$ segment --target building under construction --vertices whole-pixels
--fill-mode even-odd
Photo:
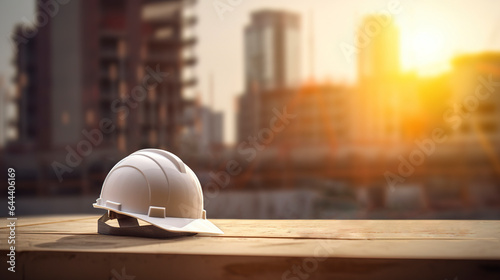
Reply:
[[[407,207],[404,197],[410,197],[420,210],[497,206],[500,201],[498,180],[500,175],[498,131],[497,125],[500,112],[499,85],[500,54],[494,53],[463,56],[455,60],[451,71],[435,77],[423,78],[410,73],[402,73],[399,67],[399,32],[393,22],[358,53],[358,82],[352,86],[340,84],[310,82],[298,87],[276,87],[269,89],[261,85],[261,80],[247,74],[247,91],[239,98],[238,141],[235,154],[244,170],[231,180],[235,188],[295,189],[299,188],[327,190],[334,185],[346,185],[354,191],[355,199],[369,208]],[[284,110],[295,116],[287,122],[281,122],[283,129],[269,133],[277,112]],[[358,36],[362,36],[366,26],[377,20],[377,15],[366,17],[360,26]],[[477,87],[488,98],[474,99]],[[264,68],[272,64],[263,62],[259,73],[273,72]],[[449,104],[458,104],[461,108],[458,113]],[[277,31],[272,42],[281,42]],[[246,63],[247,72],[253,68]],[[252,24],[258,18],[254,14]],[[257,152],[252,156],[252,149]]]
[[[144,147],[157,147],[174,151],[178,149],[178,134],[181,129],[184,103],[183,93],[196,83],[196,78],[190,70],[197,62],[193,49],[197,41],[192,32],[197,20],[193,12],[194,1],[172,0],[152,0],[134,1],[112,0],[92,0],[88,1],[72,1],[59,7],[58,16],[50,17],[46,24],[34,27],[19,25],[15,28],[13,38],[24,38],[26,34],[31,34],[28,40],[16,43],[17,51],[13,62],[16,68],[16,104],[19,115],[16,123],[18,139],[8,144],[4,159],[18,170],[19,180],[25,180],[18,192],[37,193],[68,193],[85,194],[98,189],[110,167],[126,154]],[[36,13],[46,13],[41,0]]]

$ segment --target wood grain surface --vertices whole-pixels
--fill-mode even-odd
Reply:
[[[2,268],[0,272],[1,279],[133,279],[218,279],[456,279],[500,279],[500,221],[374,220],[210,220],[226,233],[222,236],[199,235],[172,239],[156,239],[99,235],[97,231],[97,216],[75,216],[19,217],[16,223],[16,273],[7,272],[6,260],[10,245],[6,243],[10,229],[2,225],[0,229],[0,245]]]

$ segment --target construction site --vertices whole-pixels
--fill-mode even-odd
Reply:
[[[224,115],[199,99],[196,94],[187,99],[185,93],[197,85],[195,47],[198,41],[192,30],[197,24],[197,17],[191,12],[197,1],[140,1],[134,2],[93,0],[69,5],[24,44],[18,44],[14,59],[16,92],[11,98],[19,114],[6,124],[18,135],[2,148],[3,165],[17,169],[19,203],[28,215],[37,203],[52,204],[46,211],[55,213],[69,203],[76,205],[75,212],[93,211],[86,206],[99,192],[108,171],[123,157],[141,148],[161,148],[178,154],[199,176],[207,201],[207,207],[215,218],[496,218],[500,215],[500,93],[500,52],[465,53],[452,59],[450,70],[430,77],[422,77],[413,72],[403,71],[400,66],[400,32],[396,24],[391,24],[371,39],[371,43],[356,53],[356,83],[316,79],[313,70],[304,82],[300,82],[300,35],[305,19],[292,12],[268,9],[253,11],[242,31],[244,44],[244,85],[235,102],[235,142],[230,144],[223,142]],[[382,21],[381,16],[374,14],[363,17],[354,37],[362,37],[369,26]],[[58,52],[58,39],[72,35],[74,40],[65,45],[65,52]],[[18,39],[28,32],[30,27],[20,24],[13,30]],[[93,9],[100,9],[99,17],[85,16]],[[67,58],[82,67],[66,68]],[[81,50],[80,44],[89,45]]]

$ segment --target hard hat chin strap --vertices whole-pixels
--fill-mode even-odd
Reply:
[[[160,238],[171,238],[185,236],[191,236],[197,233],[183,232],[177,232],[167,231],[152,225],[140,226],[137,219],[126,215],[116,213],[116,212],[109,211],[98,219],[98,233],[108,235],[131,236],[139,237]],[[111,219],[115,219],[116,218],[119,224],[119,227],[114,227],[107,224],[106,222]]]

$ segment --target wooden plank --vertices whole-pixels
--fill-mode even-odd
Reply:
[[[309,278],[326,279],[332,277],[343,279],[376,279],[389,278],[426,279],[423,275],[431,276],[435,279],[452,279],[459,274],[463,280],[465,275],[480,275],[482,279],[500,279],[500,239],[500,221],[463,221],[311,220],[211,220],[225,232],[224,236],[216,237],[200,235],[166,240],[98,235],[96,228],[97,216],[75,216],[18,218],[16,230],[16,251],[19,273],[24,279],[41,279],[68,278],[77,279],[102,278],[109,279],[113,277],[112,270],[120,272],[123,267],[139,279],[159,279],[166,275],[175,278],[217,279],[224,278],[240,279],[245,278],[305,279],[296,274],[282,275],[295,266],[310,268]],[[7,238],[10,230],[3,225],[0,229],[0,250],[2,264],[8,251]],[[0,276],[10,276],[4,267],[0,272]]]
[[[126,253],[56,252],[49,254],[45,252],[32,252],[21,256],[20,261],[23,274],[16,274],[14,278],[4,278],[1,272],[2,279],[34,279],[41,280],[65,279],[80,280],[97,279],[136,280],[145,279],[149,280],[162,279],[283,279],[291,280],[308,279],[363,279],[378,280],[397,279],[420,280],[424,279],[455,280],[489,280],[498,280],[500,275],[498,271],[500,263],[491,261],[439,260],[362,259],[340,258],[331,258],[315,262],[308,259],[288,257],[274,257],[264,256],[257,258],[246,256],[220,256],[141,254]]]
[[[214,221],[225,233],[223,237],[252,237],[275,238],[302,238],[333,239],[348,240],[352,239],[371,240],[383,240],[387,239],[396,240],[430,239],[435,240],[476,240],[483,239],[498,240],[500,232],[500,222],[496,221],[439,220],[311,220],[235,220],[215,219],[210,221]],[[100,216],[73,215],[67,216],[30,217],[18,219],[17,224],[19,228],[27,226],[26,232],[82,233],[91,233],[96,232],[96,221]],[[4,230],[7,226],[0,226]]]
[[[498,240],[500,233],[500,223],[496,221],[434,220],[417,221],[407,220],[218,220],[213,220],[225,233],[223,237],[243,237],[325,239],[354,240],[421,240],[427,239],[434,240]],[[99,216],[87,216],[75,215],[66,217],[39,217],[21,218],[17,220],[17,225],[21,232],[56,233],[77,233],[88,234],[97,232],[96,223]],[[6,229],[3,225],[0,229]]]
[[[18,217],[16,221],[16,226],[21,227],[35,225],[51,224],[56,223],[64,223],[69,222],[75,220],[87,220],[94,219],[94,216],[84,215],[50,215],[46,216],[38,216]],[[8,227],[7,225],[3,224],[0,227],[0,229],[4,229]]]
[[[165,240],[108,236],[94,234],[70,233],[62,234],[40,233],[26,233],[20,232],[16,237],[16,251],[76,251],[146,253],[165,254],[229,255],[260,256],[314,257],[316,252],[324,253],[329,257],[371,258],[441,259],[483,259],[500,260],[500,246],[498,241],[484,240],[346,240],[277,238],[207,237],[197,236]],[[3,243],[0,250],[7,250],[7,245]]]

